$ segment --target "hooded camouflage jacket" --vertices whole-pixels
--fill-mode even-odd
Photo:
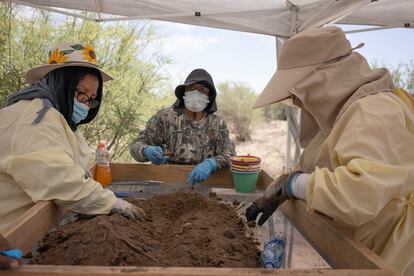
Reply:
[[[212,158],[216,160],[218,164],[218,169],[229,167],[230,163],[230,157],[236,154],[233,144],[229,138],[229,132],[225,122],[219,115],[205,113],[204,118],[200,121],[192,121],[178,106],[171,106],[156,113],[147,123],[145,128],[133,142],[130,147],[130,152],[134,159],[140,162],[144,162],[148,161],[144,154],[144,148],[149,145],[157,145],[162,147],[164,151],[172,151],[174,155],[169,159],[168,163],[194,165],[208,158]]]

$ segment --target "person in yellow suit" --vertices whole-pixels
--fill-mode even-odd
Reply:
[[[261,214],[258,224],[263,224],[267,219],[286,199],[305,199],[309,211],[315,210],[327,215],[337,222],[353,230],[354,238],[363,243],[384,259],[386,263],[407,275],[414,275],[414,114],[413,103],[407,94],[396,91],[389,71],[384,68],[372,70],[364,57],[354,51],[342,30],[337,27],[325,27],[320,29],[304,31],[287,40],[281,50],[278,61],[278,68],[271,80],[257,100],[254,107],[259,107],[285,100],[301,108],[300,135],[301,145],[304,149],[296,170],[279,177],[265,190],[264,195],[255,201],[246,211],[247,220],[255,220]]]
[[[76,213],[91,215],[117,213],[132,219],[143,219],[145,215],[144,211],[129,203],[115,197],[112,191],[105,189],[87,174],[90,155],[90,150],[77,126],[88,123],[94,119],[98,112],[103,91],[103,81],[113,79],[95,65],[96,58],[93,46],[77,43],[61,44],[49,52],[48,64],[28,70],[26,77],[31,86],[8,96],[5,107],[0,110],[0,232],[37,202],[49,200]]]

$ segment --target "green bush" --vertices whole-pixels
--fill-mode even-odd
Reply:
[[[258,96],[254,93],[253,89],[242,83],[228,82],[218,84],[218,93],[217,97],[218,111],[225,119],[229,127],[230,131],[234,133],[238,142],[251,140],[250,133],[250,125],[252,121],[260,120],[261,116],[261,110],[252,108]]]
[[[401,88],[402,88],[408,91],[413,95],[414,95],[414,62],[411,60],[405,63],[401,63],[395,66],[380,65],[378,61],[376,61],[372,62],[371,66],[374,68],[384,67],[389,69],[390,72],[396,87]]]
[[[285,110],[284,105],[280,103],[275,103],[277,104],[272,104],[264,107],[263,110],[263,114],[264,120],[268,121],[277,120],[287,120],[287,116]]]

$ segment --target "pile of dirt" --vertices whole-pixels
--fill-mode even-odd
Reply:
[[[131,220],[119,215],[99,216],[89,219],[83,219],[57,228],[45,236],[38,250],[39,254],[32,259],[32,264],[77,265],[122,266],[167,266],[190,267],[259,267],[257,243],[247,231],[244,223],[231,206],[221,203],[215,198],[209,198],[193,193],[178,192],[170,194],[159,196],[143,201],[134,201],[133,203],[144,209],[148,217],[146,222]]]

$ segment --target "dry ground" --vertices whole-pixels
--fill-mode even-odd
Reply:
[[[239,143],[235,142],[237,155],[243,155],[248,154],[257,156],[262,159],[262,169],[263,169],[274,177],[282,173],[284,169],[285,163],[287,127],[287,121],[273,121],[269,122],[262,122],[254,125],[251,129],[251,135],[252,141],[250,141]]]

